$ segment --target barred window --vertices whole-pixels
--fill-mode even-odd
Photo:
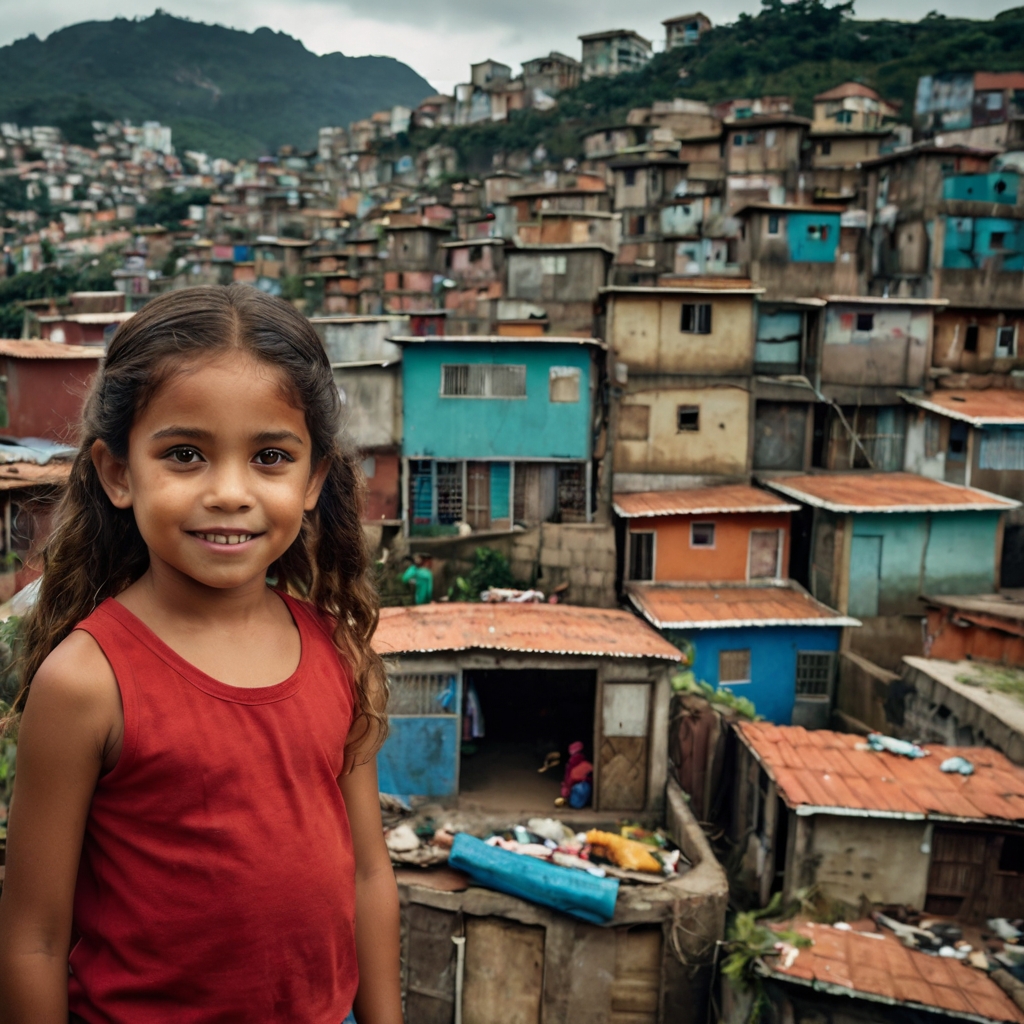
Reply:
[[[682,303],[680,330],[685,333],[710,334],[712,329],[712,308],[710,303]]]
[[[636,581],[648,581],[653,580],[654,532],[630,532],[629,537],[629,579]]]
[[[833,652],[798,652],[796,672],[796,696],[807,697],[828,698],[831,689],[834,657]]]
[[[500,364],[481,363],[477,364],[441,364],[441,397],[476,397],[517,398],[526,397],[526,364]]]
[[[750,649],[737,649],[719,651],[719,684],[733,684],[750,682]]]
[[[390,715],[441,715],[457,713],[456,702],[456,677],[448,673],[399,673],[389,677],[390,692],[388,711]]]

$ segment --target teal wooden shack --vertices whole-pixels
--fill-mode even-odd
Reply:
[[[406,526],[412,535],[440,535],[457,532],[459,523],[467,523],[474,531],[511,530],[516,522],[530,526],[543,521],[591,522],[593,511],[593,447],[598,380],[603,366],[603,344],[596,339],[568,337],[449,336],[436,338],[404,337],[392,339],[403,346],[402,381],[404,434],[402,447]]]
[[[921,595],[993,593],[999,586],[1004,513],[1020,506],[1019,502],[975,488],[961,486],[905,472],[865,472],[788,477],[767,481],[769,487],[804,504],[802,560],[796,539],[791,575],[806,583],[815,598],[865,623],[855,636],[857,649],[883,664],[898,663],[901,656],[920,652],[920,620],[924,613]]]

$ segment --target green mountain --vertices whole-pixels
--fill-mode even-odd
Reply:
[[[437,90],[404,63],[384,56],[347,57],[337,52],[318,57],[289,35],[263,28],[250,33],[173,17],[160,11],[145,19],[84,22],[53,33],[44,40],[32,35],[0,49],[0,120],[23,124],[57,124],[71,141],[92,144],[91,120],[158,120],[171,126],[176,150],[197,149],[232,158],[260,155],[286,143],[313,149],[320,126],[341,125],[397,104],[412,106]]]

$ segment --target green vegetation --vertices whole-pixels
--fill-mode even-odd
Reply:
[[[414,106],[435,89],[409,67],[391,58],[374,56],[351,58],[339,53],[316,56],[293,37],[264,28],[249,33],[174,17],[159,10],[149,18],[85,22],[54,32],[44,41],[32,35],[0,49],[0,119],[21,124],[58,124],[74,142],[91,143],[91,120],[130,119],[134,124],[155,119],[172,126],[176,148],[200,148],[215,156],[252,157],[286,143],[314,148],[320,126],[345,124],[396,104]]]
[[[761,720],[761,716],[757,714],[755,705],[747,698],[738,696],[727,688],[719,689],[704,681],[698,681],[691,669],[674,674],[671,680],[672,689],[678,693],[692,693],[704,697],[713,705],[735,713],[741,717],[753,721]]]
[[[169,187],[149,194],[146,204],[138,208],[136,218],[138,224],[145,225],[160,225],[170,230],[179,230],[181,221],[187,219],[190,205],[204,206],[208,204],[212,193],[204,189],[187,189],[180,192]]]
[[[977,686],[1011,696],[1024,704],[1024,670],[1006,666],[986,665],[978,663],[973,667],[971,673],[956,676],[957,681],[968,685]]]
[[[464,577],[457,577],[449,593],[451,599],[457,601],[479,601],[481,593],[491,587],[502,588],[517,588],[508,560],[499,550],[483,547],[477,547],[474,554],[474,561],[469,573]]]
[[[820,0],[762,0],[762,10],[755,15],[742,14],[735,23],[716,27],[702,37],[698,45],[660,53],[642,69],[610,79],[594,79],[560,95],[558,108],[550,113],[515,112],[508,123],[413,132],[410,145],[417,149],[441,142],[455,147],[466,169],[478,173],[488,169],[494,151],[531,150],[541,143],[553,159],[581,155],[580,137],[588,131],[624,123],[628,110],[679,97],[710,101],[766,95],[791,95],[797,114],[811,116],[813,95],[849,79],[861,80],[902,105],[903,120],[911,120],[918,76],[939,72],[1019,70],[1024,64],[1024,8],[1013,8],[988,21],[931,14],[916,22],[887,20],[861,21],[853,17],[853,2],[828,5]]]

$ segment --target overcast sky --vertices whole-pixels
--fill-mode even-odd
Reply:
[[[442,91],[450,92],[455,83],[467,80],[469,63],[493,57],[518,68],[519,62],[557,50],[579,57],[578,34],[618,27],[632,28],[659,44],[663,36],[662,19],[695,9],[698,0],[634,0],[626,5],[620,0],[374,0],[362,3],[339,0],[74,0],[0,0],[0,45],[33,33],[41,37],[74,22],[150,15],[158,3],[170,13],[250,31],[265,25],[299,38],[313,52],[340,51],[348,55],[380,54],[393,56],[409,64]],[[960,0],[857,0],[856,15],[867,18],[890,17],[916,19],[935,9],[945,14],[985,18],[1013,5],[1014,0],[976,0],[967,6]],[[723,0],[703,5],[704,12],[717,23],[732,20],[742,10],[759,10],[759,0]]]

